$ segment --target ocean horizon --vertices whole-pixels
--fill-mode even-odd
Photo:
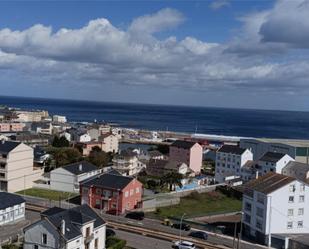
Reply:
[[[69,121],[78,122],[93,122],[94,120],[115,123],[122,127],[153,130],[168,130],[178,132],[183,132],[233,136],[254,137],[309,139],[309,112],[301,111],[267,110],[213,107],[202,107],[167,105],[106,102],[83,100],[50,99],[46,98],[20,97],[0,96],[0,105],[4,105],[17,108],[46,110],[52,115],[59,114],[67,117]]]

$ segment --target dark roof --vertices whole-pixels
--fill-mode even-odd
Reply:
[[[267,152],[258,160],[263,161],[271,162],[275,163],[278,162],[281,158],[285,156],[285,154],[276,152]]]
[[[19,145],[21,144],[20,142],[6,141],[2,140],[1,142],[0,140],[0,153],[8,153],[14,149]]]
[[[15,194],[4,192],[0,192],[0,209],[3,209],[26,202],[25,201],[21,196]]]
[[[72,173],[73,174],[78,175],[93,171],[98,170],[98,168],[94,165],[86,161],[80,161],[82,162],[78,162],[63,166],[62,168]]]
[[[156,150],[152,150],[154,151],[149,151],[148,153],[150,157],[158,157],[163,155],[160,151]]]
[[[147,165],[148,167],[157,168],[164,168],[165,166],[168,162],[168,160],[162,159],[150,159],[148,165]]]
[[[250,181],[244,185],[245,192],[251,192],[254,190],[262,193],[267,194],[271,193],[280,188],[296,180],[295,179],[295,178],[272,172],[270,172],[262,176],[257,179]]]
[[[114,169],[111,169],[106,172],[106,173],[110,174],[119,175],[121,176],[121,173]]]
[[[115,157],[132,157],[137,156],[137,153],[131,150],[131,149],[128,149],[120,151],[119,155]]]
[[[185,149],[189,149],[196,144],[196,142],[186,141],[180,140],[178,140],[176,141],[171,144],[171,146]]]
[[[60,230],[62,220],[64,220],[66,229],[64,235],[65,239],[70,240],[80,236],[81,235],[80,226],[86,224],[90,222],[94,222],[94,227],[96,228],[106,223],[95,211],[85,204],[85,205],[75,207],[71,209],[64,209],[55,207],[45,211],[40,214],[44,217],[56,227]]]
[[[240,155],[244,153],[246,150],[246,149],[238,147],[239,146],[231,145],[223,145],[218,151],[218,152],[227,153],[236,154]]]
[[[81,183],[84,186],[90,186],[92,185],[101,187],[105,188],[114,189],[124,189],[130,182],[134,180],[134,178],[127,176],[118,175],[116,174],[105,173],[86,180]]]

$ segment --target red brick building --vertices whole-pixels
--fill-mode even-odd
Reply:
[[[142,207],[142,203],[143,185],[137,179],[127,176],[123,176],[118,173],[112,172],[114,173],[105,173],[91,179],[84,181],[80,184],[81,204],[87,204],[94,208],[102,209],[105,211],[114,211],[119,214]]]

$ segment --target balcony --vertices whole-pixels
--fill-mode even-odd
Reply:
[[[86,243],[90,243],[94,238],[94,233],[89,233],[91,234],[86,235],[84,243],[85,242]]]

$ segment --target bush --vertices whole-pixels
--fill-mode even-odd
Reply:
[[[19,246],[11,244],[9,245],[4,245],[3,244],[2,249],[21,249],[22,247],[23,246]]]
[[[123,249],[125,247],[126,243],[126,241],[124,240],[119,239],[115,237],[109,237],[108,239],[107,237],[106,244],[106,248],[109,249]]]

